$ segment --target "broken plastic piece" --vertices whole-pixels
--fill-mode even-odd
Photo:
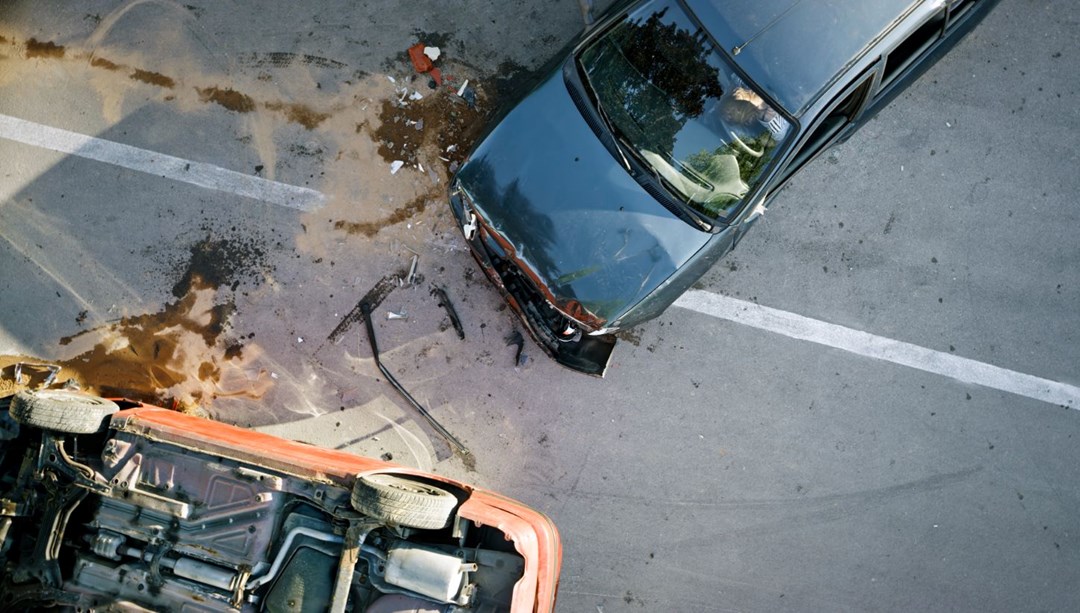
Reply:
[[[523,352],[524,344],[524,338],[520,331],[514,329],[510,334],[505,337],[506,346],[515,346],[517,347],[515,355],[515,367],[521,367],[527,362],[528,358]]]
[[[459,88],[456,93],[459,97],[463,96],[464,93],[469,83],[469,79],[466,79]]]
[[[407,311],[403,310],[400,312],[387,311],[387,320],[406,320],[408,316]]]
[[[457,334],[461,340],[465,339],[464,331],[459,317],[445,290],[438,286],[432,286],[431,295],[435,296],[439,301],[439,305],[445,309]]]
[[[437,61],[441,54],[441,50],[437,47],[424,47],[423,52],[432,62]]]
[[[474,108],[476,103],[476,94],[474,89],[470,88],[466,88],[461,96],[461,97],[466,103],[470,108]]]
[[[404,166],[404,162],[400,160],[396,160],[390,163],[390,170],[391,174],[395,174]]]
[[[411,285],[415,282],[416,273],[418,262],[418,255],[414,254],[412,258],[409,271],[406,280],[406,285]]]
[[[420,73],[425,73],[429,71],[434,67],[430,58],[424,54],[424,43],[418,43],[408,48],[408,54],[415,70]]]

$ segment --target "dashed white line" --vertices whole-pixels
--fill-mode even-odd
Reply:
[[[144,173],[258,200],[302,211],[313,211],[325,204],[325,194],[313,189],[286,184],[230,170],[209,164],[185,159],[0,114],[0,137],[22,143],[110,164]]]
[[[749,302],[698,290],[691,290],[675,301],[675,306],[771,332],[902,365],[969,383],[1003,391],[1074,409],[1080,409],[1080,388],[1066,384],[1010,370],[954,355],[883,337]]]

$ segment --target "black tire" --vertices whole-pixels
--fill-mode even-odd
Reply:
[[[442,529],[449,525],[451,517],[458,503],[457,498],[449,491],[426,483],[400,476],[385,474],[361,475],[356,481],[352,492],[351,501],[353,508],[359,512],[389,524],[420,529]]]
[[[64,390],[19,391],[12,400],[9,414],[20,424],[57,432],[76,434],[87,434],[99,432],[105,429],[109,417],[120,409],[117,404],[109,400],[85,394]]]

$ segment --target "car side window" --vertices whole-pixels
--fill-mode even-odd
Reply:
[[[885,58],[880,89],[883,90],[910,65],[939,38],[944,29],[946,18],[945,10],[941,10],[918,28],[892,50]]]
[[[854,86],[834,104],[793,155],[785,168],[781,173],[780,182],[784,181],[831,143],[837,136],[852,120],[861,107],[874,80],[874,74],[872,70],[860,77],[858,84]]]

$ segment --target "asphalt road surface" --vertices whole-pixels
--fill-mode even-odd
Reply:
[[[80,3],[6,1],[0,10],[0,356],[53,362],[101,393],[149,394],[178,407],[320,444],[417,465],[501,491],[553,516],[566,546],[559,604],[561,611],[852,611],[885,610],[1074,611],[1080,608],[1080,251],[1080,158],[1080,4],[1006,0],[965,41],[859,133],[796,177],[747,239],[662,318],[625,333],[604,380],[559,369],[527,340],[525,367],[514,366],[514,319],[469,256],[444,203],[447,173],[509,89],[559,50],[582,26],[577,2],[476,1],[257,3],[154,0]],[[457,455],[378,374],[357,308],[364,297],[377,303],[374,322],[385,365],[473,453]],[[417,41],[438,47],[445,86],[437,90],[412,72],[405,50]],[[444,287],[463,322],[461,341],[431,289]],[[467,79],[478,97],[474,108],[451,95]]]

